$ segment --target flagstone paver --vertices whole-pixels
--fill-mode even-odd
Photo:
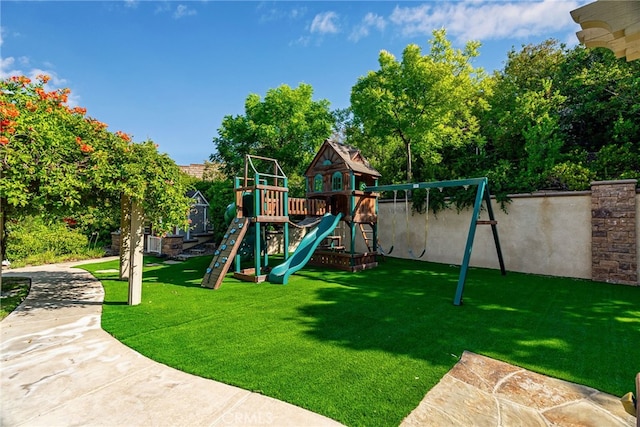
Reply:
[[[402,423],[401,427],[436,426],[473,426],[477,427],[516,426],[634,427],[637,419],[625,412],[618,398],[591,388],[542,375],[483,356],[465,351],[460,360],[423,399],[419,405]]]

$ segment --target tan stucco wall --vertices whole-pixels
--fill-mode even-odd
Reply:
[[[508,213],[503,212],[495,202],[493,205],[498,225],[498,233],[507,270],[548,275],[591,279],[591,202],[589,192],[565,196],[515,196],[507,207]],[[449,209],[435,215],[430,211],[428,223],[427,251],[422,260],[444,263],[461,264],[469,228],[472,209],[457,213],[456,209]],[[425,216],[417,214],[409,216],[409,231],[407,232],[404,201],[397,204],[395,241],[393,237],[393,202],[381,201],[379,205],[379,233],[383,248],[387,250],[394,241],[393,257],[411,258],[407,249],[412,248],[414,254],[420,254],[424,246]],[[470,262],[472,266],[499,268],[490,225],[478,225]],[[362,250],[362,239],[357,237],[357,249]],[[482,212],[479,219],[488,219],[486,212]]]
[[[590,191],[570,193],[553,193],[538,195],[513,195],[505,213],[494,200],[493,207],[498,224],[498,231],[506,270],[546,275],[591,279],[591,200]],[[428,219],[427,250],[421,260],[459,265],[462,261],[471,218],[472,209],[457,213],[455,208],[434,214],[430,211]],[[425,215],[409,215],[409,227],[407,232],[404,200],[396,203],[395,226],[393,201],[382,200],[379,204],[379,235],[382,248],[387,251],[393,243],[394,247],[391,257],[410,258],[409,247],[416,256],[421,253],[424,246]],[[472,266],[498,269],[499,265],[490,226],[478,224],[471,259]],[[290,226],[290,250],[294,251],[305,231]],[[349,229],[342,222],[333,234],[342,236],[344,244],[349,249]],[[637,248],[640,248],[640,192],[636,196]],[[361,252],[367,251],[359,229],[356,235],[356,251]],[[282,252],[281,236],[270,244],[270,253]],[[479,219],[488,219],[487,212],[482,211]]]

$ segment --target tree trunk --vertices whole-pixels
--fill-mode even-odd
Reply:
[[[406,140],[405,145],[407,153],[407,181],[408,183],[412,182],[413,178],[412,171],[412,159],[411,146],[411,142]]]
[[[119,252],[120,259],[119,274],[119,278],[123,280],[129,278],[130,272],[130,259],[131,237],[131,200],[128,196],[122,195],[121,198],[121,211],[120,234],[120,247]]]
[[[5,223],[6,218],[3,201],[4,200],[0,199],[0,264],[5,260],[6,248]],[[2,265],[0,265],[0,289],[2,285]]]

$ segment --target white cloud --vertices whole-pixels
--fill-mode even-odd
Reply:
[[[28,71],[28,76],[33,80],[39,75],[48,75],[50,78],[49,85],[55,88],[61,88],[65,86],[68,82],[67,80],[58,76],[54,71],[50,70],[45,70],[38,68],[33,68]]]
[[[445,27],[448,33],[462,42],[470,40],[485,40],[509,38],[525,38],[529,36],[537,36],[562,31],[573,31],[576,25],[572,20],[569,12],[581,5],[585,1],[571,0],[544,0],[540,1],[513,1],[509,2],[495,1],[473,1],[429,3],[411,7],[396,6],[389,19],[406,36],[430,35],[434,29]]]
[[[68,82],[66,79],[59,77],[55,71],[36,67],[31,67],[27,69],[23,69],[19,67],[15,67],[16,61],[15,57],[9,57],[5,58],[0,58],[0,78],[5,79],[14,76],[26,76],[33,80],[34,80],[40,75],[46,75],[50,77],[48,85],[54,89],[63,88]],[[28,66],[30,61],[27,57],[19,57],[18,62],[24,66]]]
[[[172,8],[170,3],[165,1],[166,2],[161,2],[157,4],[155,9],[154,12],[156,14],[163,13],[171,11]]]
[[[302,17],[306,14],[307,10],[306,7],[298,7],[291,9],[288,14],[288,16],[292,19],[297,19]]]
[[[13,57],[0,58],[0,79],[5,79],[14,76],[27,76],[34,82],[39,75],[46,75],[50,77],[50,79],[47,85],[47,90],[54,90],[68,87],[66,79],[60,77],[55,71],[48,69],[44,69],[36,67],[30,67],[30,62],[29,58],[25,56],[22,56],[17,59]],[[71,107],[79,106],[80,96],[72,92],[68,98],[67,104]],[[16,68],[16,62],[20,65]],[[28,68],[20,68],[20,66]]]
[[[301,46],[306,47],[310,44],[311,38],[308,36],[300,36],[299,38],[289,43],[290,46]]]
[[[192,16],[197,14],[197,10],[191,9],[187,6],[183,4],[179,4],[173,14],[173,18],[175,19],[179,19],[186,16]]]
[[[362,20],[362,22],[355,27],[352,31],[349,37],[349,40],[356,42],[361,39],[368,36],[370,33],[370,29],[375,29],[379,31],[383,31],[387,25],[387,21],[382,17],[376,14],[369,12]]]
[[[11,76],[18,75],[19,70],[10,70],[10,66],[11,68],[15,62],[15,58],[11,57],[3,58],[0,57],[0,78],[4,79]]]
[[[317,14],[314,18],[311,24],[310,31],[312,33],[316,33],[325,34],[329,33],[334,34],[339,32],[338,26],[336,22],[338,18],[338,16],[335,12],[331,11]]]
[[[0,46],[2,46],[4,42],[5,41],[11,38],[18,38],[22,35],[18,32],[14,31],[10,31],[8,27],[4,26],[0,26]]]
[[[372,27],[380,31],[384,30],[386,26],[386,20],[382,17],[376,14],[372,13],[368,13],[364,18],[363,21],[367,26]]]
[[[290,20],[297,20],[301,18],[305,15],[307,11],[306,7],[296,7],[289,9],[273,8],[265,9],[265,4],[260,4],[257,9],[260,11],[260,22],[264,23],[269,22],[277,21],[285,19]]]
[[[137,8],[139,1],[137,0],[124,0],[125,6],[127,8]]]

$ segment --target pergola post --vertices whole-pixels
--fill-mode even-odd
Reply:
[[[119,278],[123,280],[129,278],[130,259],[131,233],[131,201],[129,197],[125,195],[121,195],[121,210],[120,233],[120,248],[119,253],[120,259],[119,274]]]
[[[128,305],[137,305],[141,303],[142,289],[143,258],[144,244],[144,212],[142,206],[138,201],[132,200],[130,207],[130,228],[131,232],[130,237],[129,268],[129,286]]]

